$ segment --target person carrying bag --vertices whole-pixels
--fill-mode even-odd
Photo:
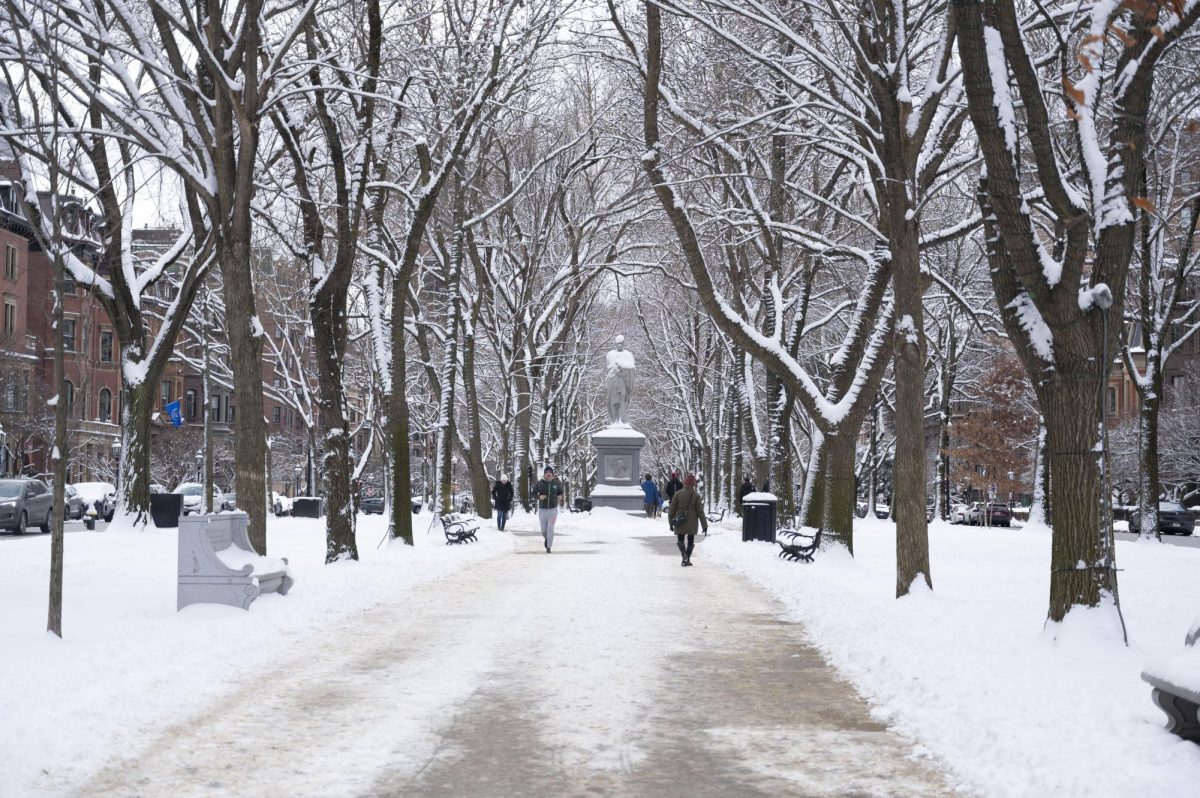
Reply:
[[[676,491],[670,501],[668,508],[668,517],[672,530],[677,537],[677,542],[682,558],[682,567],[693,566],[690,559],[694,549],[696,532],[700,525],[707,534],[707,518],[703,512],[703,502],[696,488],[696,477],[692,474],[688,474],[683,481],[683,487]]]

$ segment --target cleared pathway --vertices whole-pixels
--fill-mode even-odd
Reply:
[[[760,590],[705,560],[702,540],[692,568],[683,569],[664,522],[632,521],[618,529],[604,529],[600,520],[563,517],[553,555],[544,554],[539,536],[521,532],[521,549],[420,589],[401,604],[377,606],[335,629],[298,642],[293,657],[200,715],[187,719],[130,759],[116,760],[78,793],[89,796],[458,796],[671,795],[933,796],[950,793],[934,765],[913,758],[908,743],[871,719],[865,704],[804,641],[801,628],[775,619],[780,608]]]

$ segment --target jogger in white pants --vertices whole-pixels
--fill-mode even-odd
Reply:
[[[537,500],[539,524],[544,539],[546,552],[550,553],[553,545],[554,529],[559,508],[564,500],[562,483],[556,478],[552,467],[546,466],[543,473],[543,478],[539,480],[535,488],[535,493]]]

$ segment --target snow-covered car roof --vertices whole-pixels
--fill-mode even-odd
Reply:
[[[85,500],[89,501],[93,501],[104,498],[110,494],[115,493],[116,489],[111,483],[103,482],[79,482],[73,484],[79,496]]]

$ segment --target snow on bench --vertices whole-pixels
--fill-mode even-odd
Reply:
[[[277,592],[282,595],[288,592],[294,581],[288,570],[287,558],[271,558],[257,555],[248,539],[248,514],[238,511],[218,514],[183,516],[179,522],[177,609],[196,603],[219,603],[246,609],[262,593]]]
[[[1183,651],[1153,663],[1142,672],[1142,679],[1152,686],[1152,699],[1168,716],[1168,730],[1182,738],[1200,744],[1200,646],[1195,645],[1200,638],[1200,615],[1194,620],[1185,640],[1185,647]]]
[[[480,530],[478,522],[474,517],[455,514],[451,514],[440,517],[446,539],[447,545],[468,543],[477,541],[476,533]]]

